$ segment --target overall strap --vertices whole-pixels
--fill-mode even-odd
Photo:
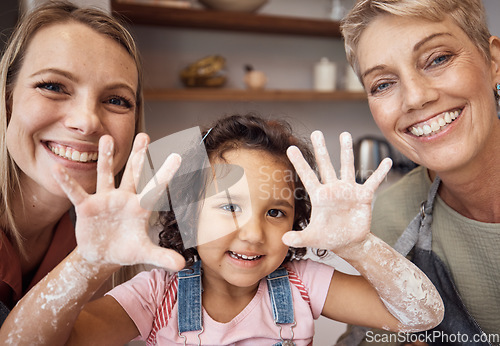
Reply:
[[[179,335],[187,331],[202,331],[202,305],[201,294],[202,290],[201,275],[201,261],[197,261],[190,269],[181,270],[178,274],[178,325]]]
[[[293,329],[296,323],[294,318],[293,299],[288,275],[288,271],[284,268],[280,267],[272,273],[267,276],[268,291],[269,293],[274,322],[279,327],[281,342],[274,345],[294,345],[293,341]],[[291,324],[291,340],[283,339],[282,334],[282,324]]]

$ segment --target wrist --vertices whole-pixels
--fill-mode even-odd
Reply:
[[[370,250],[378,238],[375,237],[372,233],[368,233],[364,239],[358,242],[352,243],[346,245],[333,250],[334,253],[346,261],[352,264],[360,261],[364,259],[368,254]]]
[[[78,274],[83,278],[87,280],[93,280],[106,279],[119,269],[121,266],[117,264],[112,264],[100,262],[89,261],[79,252],[77,247],[75,251],[71,255],[72,259],[69,263]]]

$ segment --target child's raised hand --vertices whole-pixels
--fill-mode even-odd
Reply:
[[[95,194],[88,194],[66,171],[62,166],[56,166],[53,173],[68,197],[75,207],[77,216],[76,230],[77,250],[85,260],[97,264],[110,264],[129,265],[142,263],[155,265],[171,270],[181,270],[185,264],[183,257],[173,250],[165,249],[153,244],[148,235],[148,221],[152,211],[142,208],[140,202],[142,196],[156,187],[158,198],[179,167],[181,158],[175,154],[170,156],[156,174],[155,180],[163,183],[158,186],[152,181],[146,186],[141,194],[136,194],[136,186],[145,158],[145,151],[150,139],[144,134],[139,134],[136,138],[119,188],[115,188],[114,184],[113,163],[113,154],[114,150],[113,139],[109,136],[103,136],[99,142],[99,157],[97,165],[97,186]]]
[[[310,223],[304,230],[287,232],[283,237],[283,242],[289,246],[298,247],[309,247],[326,249],[337,252],[342,249],[347,249],[352,245],[360,244],[370,232],[371,214],[371,204],[375,191],[391,168],[392,163],[391,159],[384,159],[377,169],[364,184],[357,184],[355,180],[355,170],[351,135],[345,132],[340,135],[341,151],[341,176],[338,180],[330,159],[325,143],[323,134],[319,131],[314,131],[311,136],[312,141],[321,179],[320,181],[297,147],[290,147],[286,153],[296,170],[310,196],[312,207],[312,211]]]

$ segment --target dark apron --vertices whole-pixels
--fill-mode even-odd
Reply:
[[[412,262],[422,270],[430,279],[438,291],[444,303],[445,309],[444,319],[440,325],[428,331],[419,333],[417,340],[426,342],[430,345],[476,345],[480,346],[493,344],[487,342],[487,336],[467,310],[457,290],[451,275],[443,262],[432,250],[432,230],[433,208],[441,179],[437,176],[430,189],[427,201],[423,202],[420,213],[413,219],[393,247],[405,257],[413,249]],[[358,345],[363,339],[369,328],[359,327],[354,327],[349,335],[337,345]]]

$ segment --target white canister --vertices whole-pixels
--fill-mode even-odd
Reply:
[[[334,91],[336,88],[336,63],[329,61],[326,57],[322,57],[319,62],[315,64],[314,69],[314,89],[318,91]]]
[[[349,91],[355,92],[359,92],[364,91],[364,88],[360,81],[358,77],[351,66],[348,64],[347,66],[345,78],[345,89]]]

